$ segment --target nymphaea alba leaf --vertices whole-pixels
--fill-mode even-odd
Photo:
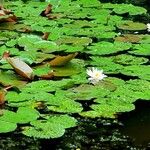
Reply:
[[[8,57],[7,60],[9,63],[19,75],[27,79],[33,79],[33,71],[31,67],[29,66],[24,62],[20,59],[18,58],[12,58]]]
[[[47,40],[49,36],[50,32],[44,32],[42,38],[43,40]]]
[[[9,51],[5,51],[3,54],[2,59],[7,59],[9,57],[10,53]]]
[[[5,93],[7,93],[3,90],[0,90],[0,105],[4,104],[5,100]]]
[[[0,13],[1,19],[0,17],[0,22],[16,22],[17,21],[17,17],[9,10],[5,9],[1,6],[0,7]]]
[[[72,53],[74,54],[69,54],[65,56],[58,56],[52,60],[50,61],[50,65],[53,66],[63,66],[73,59],[78,53]]]
[[[45,10],[42,11],[40,15],[44,17],[45,17],[52,12],[52,5],[50,4],[49,3]]]

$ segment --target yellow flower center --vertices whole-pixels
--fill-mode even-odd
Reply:
[[[95,77],[99,77],[100,75],[101,74],[97,73],[96,72]]]

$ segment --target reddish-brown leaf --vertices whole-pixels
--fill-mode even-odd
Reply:
[[[40,15],[44,17],[45,17],[52,12],[52,5],[50,4],[49,3],[45,10],[42,11]]]
[[[49,32],[45,32],[42,37],[43,40],[47,40],[50,33]]]
[[[5,9],[2,7],[0,7],[0,16],[7,16],[8,14],[8,17],[0,19],[0,22],[16,22],[17,21],[17,17],[9,10]]]
[[[10,57],[6,59],[9,63],[19,75],[27,79],[33,79],[33,71],[31,67],[29,66],[24,62],[18,58],[10,58]]]
[[[5,100],[5,93],[7,93],[3,90],[0,90],[0,105],[4,104]]]
[[[51,66],[63,66],[73,59],[78,53],[72,53],[74,54],[69,54],[66,56],[58,56],[49,62]]]
[[[45,80],[50,79],[52,79],[54,76],[54,72],[51,72],[46,75],[43,75],[39,76],[43,79],[47,79]]]
[[[3,54],[2,58],[5,59],[9,57],[10,53],[9,51],[5,51]]]

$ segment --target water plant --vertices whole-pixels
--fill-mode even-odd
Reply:
[[[150,78],[149,53],[150,38],[147,28],[147,24],[134,21],[130,19],[140,15],[146,14],[146,9],[129,4],[122,4],[102,3],[97,0],[61,0],[59,1],[49,0],[46,2],[29,2],[26,4],[20,1],[12,2],[6,2],[5,6],[13,12],[16,19],[11,22],[9,17],[13,14],[8,15],[6,14],[0,17],[0,54],[1,58],[0,65],[0,97],[2,108],[0,111],[0,133],[5,133],[17,130],[27,136],[38,138],[57,138],[62,136],[68,128],[78,126],[78,121],[76,116],[94,118],[100,117],[105,118],[116,118],[118,114],[131,111],[135,109],[134,102],[138,100],[150,100]],[[88,75],[86,73],[87,68],[97,67],[97,70],[87,71]],[[90,84],[87,78],[89,74],[92,78]],[[97,71],[103,69],[106,75],[101,71]],[[84,105],[87,102],[88,106]],[[107,76],[104,80],[102,79]]]

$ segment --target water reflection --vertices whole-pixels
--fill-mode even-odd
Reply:
[[[123,134],[127,135],[135,140],[135,145],[141,145],[145,146],[149,144],[147,143],[150,143],[150,102],[146,101],[138,101],[134,104],[136,105],[136,110],[129,113],[122,114],[120,119],[124,125],[120,130]]]

